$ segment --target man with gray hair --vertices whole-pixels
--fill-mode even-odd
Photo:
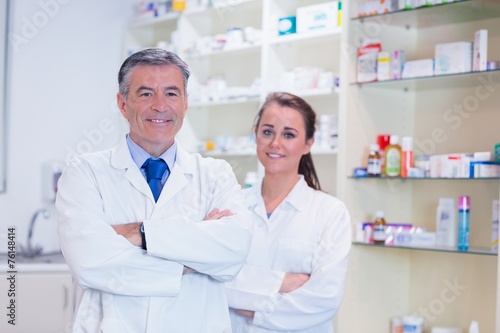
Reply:
[[[130,132],[112,149],[77,156],[70,160],[59,181],[56,205],[60,215],[59,230],[61,248],[77,284],[82,291],[76,310],[73,332],[120,332],[218,333],[231,332],[224,283],[234,278],[241,268],[248,254],[251,240],[251,217],[244,204],[239,185],[228,162],[185,152],[175,138],[181,127],[188,108],[187,83],[190,73],[187,65],[176,54],[160,49],[146,49],[127,57],[119,72],[119,90],[117,100],[120,111],[129,122]]]

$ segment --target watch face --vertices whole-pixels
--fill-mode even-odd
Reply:
[[[140,231],[142,233],[144,233],[144,224],[141,224]]]

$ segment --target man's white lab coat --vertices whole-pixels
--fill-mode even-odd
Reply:
[[[240,188],[228,163],[185,152],[178,145],[176,162],[156,204],[148,185],[131,156],[124,138],[117,147],[103,152],[93,153],[73,158],[60,178],[56,204],[60,217],[59,231],[61,247],[76,282],[84,290],[76,310],[73,332],[114,332],[222,333],[230,332],[230,328],[224,283],[234,278],[245,261],[251,242],[251,217],[244,204]],[[148,250],[144,251],[116,233],[110,225],[144,221]],[[233,215],[218,220],[202,221],[213,208],[232,210]],[[182,275],[184,266],[194,269],[196,273]]]

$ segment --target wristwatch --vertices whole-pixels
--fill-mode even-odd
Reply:
[[[140,231],[142,242],[142,249],[147,250],[146,241],[144,226],[144,223],[142,223],[140,227]]]

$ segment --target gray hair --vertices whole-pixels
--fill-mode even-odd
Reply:
[[[184,91],[186,94],[187,82],[190,75],[190,71],[188,66],[179,56],[172,52],[157,48],[149,48],[137,52],[131,55],[125,60],[120,69],[118,74],[119,92],[126,99],[127,99],[130,87],[131,74],[136,66],[173,66],[178,68],[182,72],[184,80]]]

